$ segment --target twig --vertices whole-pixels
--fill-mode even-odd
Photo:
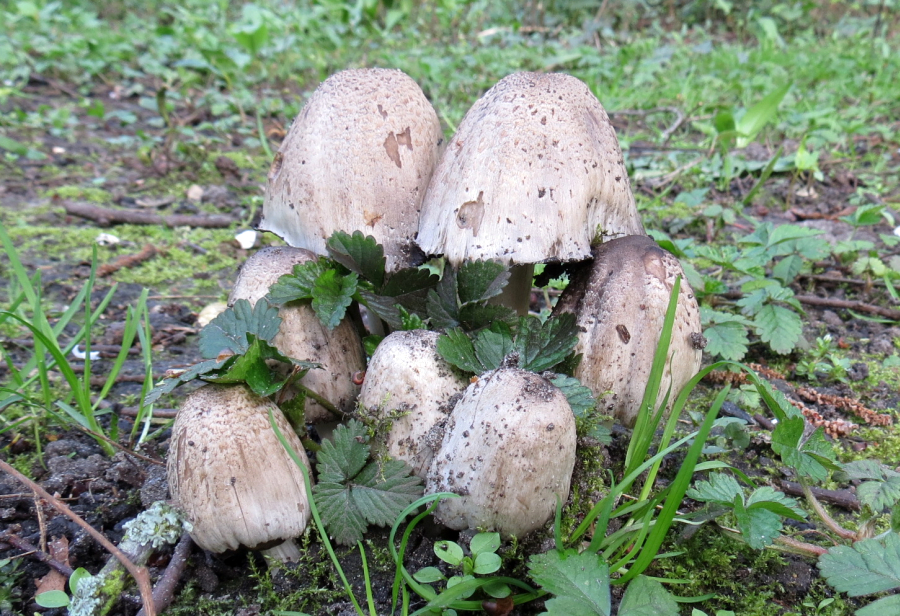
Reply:
[[[162,419],[166,420],[175,418],[177,413],[177,409],[165,408],[153,408],[153,419]],[[118,413],[123,416],[132,417],[137,417],[139,412],[139,407],[124,407],[119,410]]]
[[[20,537],[9,532],[5,532],[0,535],[0,542],[6,542],[15,548],[29,553],[29,556],[49,566],[63,575],[67,576],[71,576],[74,570],[69,566],[55,559],[47,553],[39,549]]]
[[[100,439],[123,452],[127,454],[138,458],[150,463],[161,466],[166,466],[165,462],[140,454],[126,447],[104,435],[93,431],[76,423],[72,423],[71,426],[80,431],[96,439]]]
[[[43,509],[40,504],[40,500],[38,494],[34,491],[33,496],[34,503],[40,534],[40,551],[48,554],[47,545],[47,538],[46,521]]]
[[[185,569],[193,544],[189,534],[184,532],[174,550],[169,563],[165,571],[158,581],[153,590],[153,602],[158,612],[163,612],[171,603],[174,597],[174,591]],[[145,613],[143,609],[138,612],[137,616],[144,616]]]
[[[156,612],[153,602],[152,592],[149,575],[146,567],[139,567],[132,563],[129,558],[103,535],[75,513],[66,505],[55,498],[39,485],[21,473],[4,461],[0,459],[0,469],[13,477],[37,493],[50,505],[55,509],[66,516],[82,528],[99,543],[125,567],[135,580],[138,586],[144,606],[145,616],[156,616]]]
[[[111,263],[100,266],[97,271],[97,275],[101,277],[108,276],[123,268],[130,268],[150,259],[158,254],[157,249],[152,244],[148,244],[138,253],[120,256]]]
[[[815,296],[798,295],[794,297],[802,303],[809,305],[835,308],[842,309],[850,309],[877,315],[893,320],[900,321],[900,310],[877,306],[854,300],[847,300],[831,298],[823,298]]]
[[[847,510],[858,511],[862,508],[856,496],[848,490],[829,490],[812,487],[811,490],[814,496],[819,500],[842,508]],[[780,485],[784,493],[794,496],[804,496],[803,488],[800,483],[788,481],[781,481]]]
[[[64,203],[63,207],[67,213],[94,221],[103,226],[121,223],[132,224],[162,225],[169,227],[185,226],[194,227],[217,228],[228,227],[237,221],[229,217],[220,215],[171,215],[165,216],[152,212],[110,209],[82,203]]]

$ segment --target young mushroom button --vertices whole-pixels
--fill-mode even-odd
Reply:
[[[586,85],[575,77],[563,74],[514,73],[497,82],[466,114],[435,170],[422,205],[417,242],[426,254],[443,254],[455,267],[466,260],[498,260],[513,266],[552,261],[571,261],[589,258],[591,244],[604,238],[644,233],[634,200],[618,142],[605,110]],[[521,276],[521,288],[509,290],[513,297],[508,302],[521,313],[526,310],[532,267],[527,267]]]
[[[308,249],[320,255],[326,254],[325,241],[336,231],[359,231],[372,236],[384,246],[388,272],[421,263],[421,254],[413,243],[417,227],[421,200],[440,152],[443,136],[437,115],[417,84],[402,71],[383,69],[354,69],[338,72],[320,84],[294,122],[269,171],[260,228],[280,235],[289,245]]]

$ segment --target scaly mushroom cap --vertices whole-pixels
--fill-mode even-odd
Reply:
[[[240,544],[253,549],[266,549],[302,534],[309,518],[310,510],[302,473],[276,438],[268,420],[271,411],[280,430],[300,459],[309,466],[303,446],[276,405],[241,385],[207,385],[192,393],[184,400],[174,423],[167,465],[169,489],[174,500],[192,525],[191,536],[200,547],[215,553],[236,549]]]
[[[436,347],[439,333],[423,330],[393,332],[380,343],[370,361],[359,398],[360,410],[380,420],[396,410],[404,415],[392,421],[390,432],[382,437],[388,453],[392,456],[408,463],[413,469],[415,474],[424,479],[443,435],[443,424],[452,409],[455,399],[467,386],[468,380],[448,364],[438,353]]]
[[[553,516],[557,495],[564,503],[568,497],[576,450],[576,430],[573,412],[563,393],[546,379],[534,373],[514,368],[502,368],[484,374],[468,388],[451,413],[440,449],[435,456],[428,474],[425,493],[454,492],[462,497],[442,500],[434,513],[439,522],[452,529],[474,528],[495,530],[506,536],[521,536],[542,526]]]
[[[633,427],[646,388],[674,282],[679,274],[682,278],[669,354],[675,356],[666,366],[656,403],[658,408],[671,384],[670,405],[684,384],[699,371],[705,342],[701,330],[699,307],[678,260],[647,236],[631,236],[606,242],[593,250],[594,260],[575,275],[557,303],[554,313],[572,312],[576,315],[580,333],[574,352],[584,355],[574,375],[597,395],[599,408],[615,416],[624,426]]]
[[[589,257],[591,244],[595,237],[644,234],[617,139],[604,108],[583,82],[566,74],[515,73],[504,78],[477,101],[465,116],[435,170],[423,202],[417,242],[426,254],[443,254],[455,266],[465,260],[497,259],[509,264],[578,260]]]
[[[288,244],[325,254],[325,241],[336,231],[361,231],[376,238],[385,248],[388,272],[418,263],[420,254],[413,242],[418,225],[420,204],[439,153],[443,137],[438,117],[418,85],[402,71],[383,69],[353,69],[332,75],[317,88],[293,124],[270,168],[260,228],[282,236]]]
[[[323,368],[310,370],[301,380],[302,384],[329,401],[342,411],[349,412],[353,410],[360,387],[353,382],[353,374],[365,369],[365,359],[361,340],[352,323],[345,319],[332,331],[321,323],[311,307],[306,304],[283,305],[278,311],[283,323],[273,341],[274,346],[286,356],[322,364]],[[229,306],[239,299],[246,299],[253,305],[268,292],[269,288],[280,276],[292,273],[294,264],[300,264],[316,259],[316,255],[308,250],[289,247],[270,247],[259,250],[243,264],[229,298]],[[306,398],[306,421],[313,423],[335,420],[334,416],[311,398]]]

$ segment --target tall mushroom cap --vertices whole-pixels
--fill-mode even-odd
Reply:
[[[206,385],[187,396],[179,410],[174,424],[167,464],[168,483],[172,497],[192,525],[191,536],[199,546],[212,552],[232,550],[241,545],[254,549],[281,548],[280,558],[294,559],[298,556],[291,540],[303,533],[309,518],[310,510],[302,473],[276,438],[268,420],[271,411],[280,430],[300,459],[309,466],[303,446],[276,405],[241,385]]]
[[[420,253],[413,243],[417,229],[420,204],[439,153],[443,137],[438,116],[418,85],[400,70],[380,69],[353,69],[336,73],[320,84],[294,122],[270,168],[260,229],[276,232],[290,245],[325,254],[325,241],[336,231],[361,231],[384,244],[388,271],[418,264]]]
[[[272,343],[284,354],[297,359],[320,363],[324,368],[310,370],[300,382],[329,401],[343,412],[352,412],[360,387],[353,382],[353,374],[365,369],[365,359],[361,340],[352,323],[345,319],[332,331],[322,324],[311,307],[305,304],[288,304],[278,310],[283,322]],[[247,299],[253,306],[282,275],[291,274],[293,266],[317,259],[316,255],[307,250],[289,247],[267,247],[258,251],[243,264],[227,303],[232,306],[238,299]],[[335,419],[332,414],[311,398],[306,399],[306,421],[314,423]]]
[[[416,475],[424,479],[443,435],[442,428],[458,395],[466,388],[468,381],[437,353],[438,332],[423,330],[393,332],[379,344],[370,361],[359,397],[359,404],[368,415],[384,420],[393,410],[404,414],[393,420],[390,431],[381,437],[389,455],[409,463]]]
[[[515,368],[501,368],[484,374],[467,389],[451,413],[440,449],[433,459],[426,483],[426,493],[453,492],[462,496],[441,501],[434,513],[437,520],[452,529],[479,528],[496,530],[505,536],[521,536],[542,526],[553,516],[557,496],[564,502],[568,497],[576,450],[576,430],[573,412],[564,394],[545,378],[537,374]]]
[[[581,260],[589,257],[591,244],[595,237],[644,234],[617,139],[604,108],[583,82],[567,74],[514,73],[502,79],[477,101],[465,116],[435,170],[423,202],[417,242],[426,254],[443,254],[455,266],[465,260],[494,259],[510,264],[530,264],[539,262]]]
[[[673,359],[667,363],[656,402],[658,408],[671,384],[670,405],[684,384],[699,371],[705,342],[701,330],[699,306],[677,259],[646,236],[631,236],[606,242],[593,250],[594,260],[574,275],[555,307],[555,313],[573,312],[580,332],[574,352],[584,355],[574,375],[598,396],[598,407],[613,415],[625,426],[634,426],[646,388],[674,282],[678,274],[682,277],[669,353]]]

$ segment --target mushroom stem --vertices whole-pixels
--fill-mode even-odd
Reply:
[[[298,547],[293,539],[289,539],[269,549],[261,550],[261,554],[266,557],[274,559],[279,563],[296,562],[300,560],[301,555]]]
[[[509,281],[500,294],[491,299],[489,303],[504,305],[516,311],[519,316],[525,316],[529,313],[531,293],[533,282],[534,268],[533,264],[511,265]]]

